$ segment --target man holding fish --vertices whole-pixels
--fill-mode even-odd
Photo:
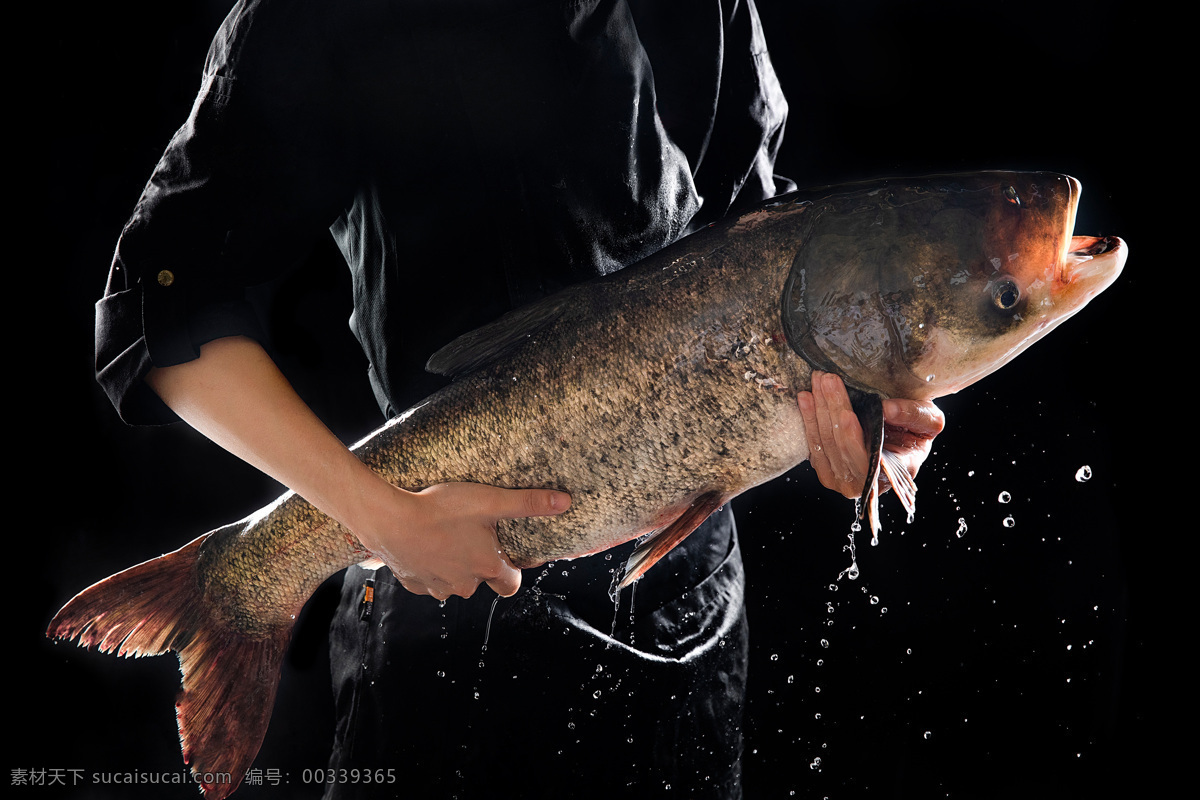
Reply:
[[[524,576],[497,545],[497,520],[565,513],[572,500],[566,492],[457,483],[399,489],[368,468],[316,418],[274,364],[242,289],[282,272],[329,228],[355,276],[353,330],[371,361],[371,383],[389,418],[430,392],[423,359],[449,339],[563,287],[620,269],[735,210],[795,187],[771,174],[787,113],[752,1],[723,12],[721,4],[618,2],[440,3],[428,8],[249,0],[237,5],[214,40],[193,114],[170,143],[121,238],[97,318],[98,377],[128,423],[168,422],[178,416],[226,449],[269,474],[348,528],[389,570],[350,568],[332,633],[338,722],[332,767],[337,770],[395,768],[404,776],[396,787],[331,781],[328,798],[402,792],[420,796],[495,796],[514,767],[542,777],[523,780],[522,796],[564,796],[563,781],[573,779],[590,795],[630,787],[722,798],[740,796],[741,715],[747,659],[742,567],[730,509],[714,514],[638,583],[632,607],[614,610],[608,587],[631,546]],[[863,436],[840,379],[826,374],[798,396],[813,465],[825,486],[857,499],[868,470]],[[944,420],[932,402],[884,401],[889,443],[914,476]]]

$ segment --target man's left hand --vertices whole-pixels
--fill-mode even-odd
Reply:
[[[868,454],[861,426],[853,411],[843,383],[837,375],[813,371],[812,392],[800,392],[798,399],[810,450],[809,459],[822,485],[854,500],[860,496],[868,470]],[[884,447],[900,456],[910,475],[914,477],[929,454],[933,440],[944,428],[945,416],[932,402],[897,399],[884,400],[885,438]],[[890,488],[883,478],[882,490]]]

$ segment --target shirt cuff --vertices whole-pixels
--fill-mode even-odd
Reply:
[[[231,336],[247,336],[264,345],[265,335],[251,304],[243,299],[221,302],[169,319],[146,313],[141,283],[132,288],[106,295],[96,305],[96,378],[125,423],[132,425],[155,425],[172,423],[179,419],[143,380],[153,366],[165,367],[187,362],[199,357],[201,345],[216,339]]]

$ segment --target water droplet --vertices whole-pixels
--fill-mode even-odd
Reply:
[[[777,661],[779,657],[778,654],[771,654],[770,656],[770,660],[773,661]]]
[[[925,731],[924,734],[924,738],[927,740],[931,738],[932,734],[930,731]]]
[[[1015,519],[1010,515],[1005,517],[1002,523],[1005,528],[1011,528],[1015,526]]]
[[[829,643],[827,639],[821,639],[820,642],[820,646],[827,649],[829,647]]]
[[[879,604],[879,598],[876,596],[871,596],[870,599],[870,604],[875,605]]]
[[[817,769],[820,767],[821,761],[820,757],[815,757],[813,761],[810,764],[810,769]]]
[[[439,669],[436,673],[439,678],[441,678],[445,677],[445,672]]]
[[[1092,471],[1089,465],[1083,465],[1076,471],[1075,476],[1076,481],[1081,482],[1087,482],[1092,476]]]
[[[956,534],[958,538],[962,538],[965,534],[967,532],[968,528],[965,518],[959,518],[958,522],[959,524],[957,529]]]
[[[820,693],[821,690],[819,686],[813,688],[815,693]]]
[[[598,699],[601,695],[602,694],[601,690],[598,689],[593,692],[593,698]]]
[[[1002,491],[998,497],[998,502],[1003,503],[1008,503],[1011,501],[1011,497],[1010,493],[1006,491]]]
[[[788,676],[787,677],[787,683],[789,684],[793,684],[794,682],[794,675],[790,675]]]

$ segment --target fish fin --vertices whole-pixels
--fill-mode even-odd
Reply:
[[[883,470],[898,498],[911,520],[915,512],[915,508],[917,487],[900,456],[891,451],[884,449],[881,453],[881,465]]]
[[[623,575],[617,588],[624,588],[637,580],[672,549],[681,542],[711,515],[725,503],[727,498],[720,493],[712,492],[698,497],[681,515],[668,525],[654,532],[634,550],[626,562]]]
[[[560,317],[567,308],[574,293],[569,289],[530,305],[511,311],[483,326],[458,337],[434,353],[426,363],[426,370],[432,373],[452,377],[466,373],[495,360],[513,349]]]
[[[208,800],[222,800],[237,788],[261,746],[271,712],[291,627],[257,638],[233,630],[211,613],[198,585],[196,565],[206,534],[178,550],[126,569],[85,589],[63,607],[49,624],[46,635],[53,639],[76,640],[80,646],[131,658],[175,651],[181,667],[182,689],[176,704],[178,729],[184,758]],[[205,783],[200,777],[227,774],[229,782]]]
[[[873,543],[877,542],[881,525],[879,517],[879,479],[883,456],[883,445],[885,430],[883,408],[883,398],[878,395],[853,388],[847,387],[852,407],[867,438],[868,454],[868,472],[858,504],[858,520],[866,513]]]

